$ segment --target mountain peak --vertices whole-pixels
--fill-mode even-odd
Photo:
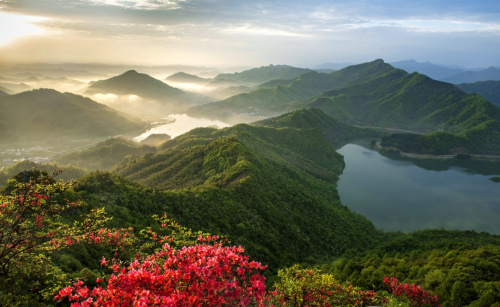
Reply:
[[[139,73],[135,70],[130,70],[128,71],[127,71],[121,75],[139,75]]]

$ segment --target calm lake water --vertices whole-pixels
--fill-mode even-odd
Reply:
[[[431,228],[436,228],[483,231],[500,235],[500,183],[495,183],[489,180],[493,175],[500,175],[499,167],[500,163],[476,163],[480,173],[468,167],[442,164],[430,161],[426,162],[390,159],[369,148],[367,143],[347,144],[337,151],[344,156],[346,167],[338,183],[338,189],[342,203],[371,220],[377,228],[390,231],[408,231]],[[422,164],[418,167],[415,163]]]
[[[185,114],[173,114],[168,116],[169,117],[164,120],[168,123],[161,125],[157,126],[151,129],[146,132],[135,138],[135,140],[140,141],[146,138],[152,134],[167,134],[173,138],[183,134],[195,128],[202,127],[212,127],[222,128],[230,126],[223,122],[219,121],[201,118],[197,118],[191,117]]]

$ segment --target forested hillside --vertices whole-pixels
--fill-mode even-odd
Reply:
[[[120,174],[151,188],[165,191],[157,193],[162,199],[154,202],[158,204],[151,212],[157,211],[159,205],[186,226],[229,236],[232,242],[245,246],[250,254],[273,267],[299,262],[328,258],[341,253],[347,248],[363,249],[375,243],[380,235],[370,222],[340,204],[335,188],[337,179],[343,168],[343,159],[316,129],[307,129],[255,127],[243,124],[221,130],[207,128],[194,130],[164,144],[163,151],[156,154],[126,160],[115,170]],[[147,195],[131,199],[148,199]],[[145,210],[150,206],[138,205]],[[119,198],[128,203],[127,198]]]
[[[49,89],[38,89],[14,95],[0,96],[0,140],[34,140],[54,138],[88,138],[110,136],[137,131],[146,128],[147,124],[132,116],[122,113],[84,97],[69,93],[62,93]]]
[[[393,68],[389,65],[380,60],[371,63],[367,63],[348,67],[339,71],[328,74],[313,72],[315,71],[306,72],[295,78],[290,80],[285,79],[269,81],[259,86],[259,88],[251,92],[237,95],[218,102],[208,104],[191,109],[190,113],[196,115],[210,116],[216,118],[225,118],[229,120],[233,117],[244,114],[256,118],[266,116],[274,116],[306,106],[305,101],[326,91],[336,88],[367,81],[380,75]]]

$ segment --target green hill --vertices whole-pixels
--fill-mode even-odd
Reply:
[[[322,110],[312,108],[310,109],[303,109],[284,114],[273,118],[256,122],[252,125],[280,128],[287,127],[287,128],[306,129],[316,129],[332,144],[336,147],[342,142],[354,139],[355,138],[379,136],[381,133],[375,130],[367,128],[358,128],[344,123],[326,114]]]
[[[183,83],[185,83],[202,84],[200,85],[206,84],[211,81],[208,79],[202,78],[197,76],[182,72],[178,72],[170,76],[165,79],[167,81]]]
[[[330,74],[326,74],[309,71],[291,80],[278,79],[264,83],[256,90],[246,93],[234,96],[218,102],[207,104],[189,110],[190,114],[207,116],[217,118],[229,119],[243,115],[253,117],[254,120],[260,117],[274,116],[306,106],[305,102],[310,99],[324,92],[329,90],[363,82],[377,77],[392,69],[390,65],[386,64],[381,60],[377,60],[372,62],[348,67]]]
[[[133,206],[145,214],[166,211],[184,225],[199,230],[227,235],[233,243],[243,245],[253,257],[269,264],[274,268],[293,263],[326,259],[342,253],[348,249],[363,249],[375,244],[379,236],[372,223],[341,204],[335,188],[337,180],[344,167],[343,159],[329,142],[315,129],[280,128],[260,127],[242,124],[222,130],[206,128],[195,129],[164,144],[156,154],[126,159],[116,169],[117,173],[144,186],[155,189],[155,193],[144,191],[140,195],[128,196],[116,192],[116,186],[104,191],[99,190],[106,184],[100,182],[102,176],[113,185],[122,179],[113,179],[99,173],[81,181],[80,189],[91,191],[96,188],[107,197],[95,195],[96,199],[109,199],[112,204],[119,198],[122,207]]]
[[[49,89],[38,89],[14,95],[0,97],[0,139],[5,140],[35,140],[65,137],[70,138],[89,138],[107,136],[132,132],[146,128],[145,123],[131,116],[122,113],[87,98],[69,93],[62,93]]]
[[[302,74],[311,71],[308,69],[298,68],[286,65],[270,65],[268,66],[264,66],[257,68],[255,68],[241,72],[233,73],[226,73],[217,75],[214,79],[215,81],[220,80],[238,82],[236,83],[252,84],[256,85],[262,83],[272,80],[277,79],[292,79],[297,77]]]
[[[466,83],[455,85],[466,93],[475,93],[479,94],[484,97],[489,101],[499,107],[500,107],[500,81],[479,81],[481,82],[470,83]]]
[[[137,142],[118,137],[119,138],[111,138],[99,143],[92,147],[82,151],[69,153],[56,159],[58,163],[75,165],[88,170],[109,170],[127,156],[141,156],[157,152],[156,151],[156,147],[137,143]]]
[[[137,113],[150,116],[155,115],[159,117],[170,114],[181,113],[185,111],[188,107],[208,102],[208,98],[198,94],[185,92],[169,85],[146,74],[140,73],[134,70],[130,70],[120,75],[104,80],[100,80],[93,83],[85,90],[85,95],[102,94],[129,95],[136,95],[143,99],[131,105],[126,105],[124,101],[119,109],[133,114]]]
[[[450,84],[433,80],[423,75],[416,73],[409,74],[401,70],[391,69],[382,75],[363,83],[357,84],[326,92],[312,100],[310,106],[321,109],[326,113],[345,122],[366,126],[371,126],[393,128],[423,132],[431,132],[441,130],[460,135],[447,137],[455,139],[447,145],[442,144],[438,147],[444,147],[450,145],[445,151],[449,154],[451,148],[464,146],[470,151],[476,153],[499,153],[500,132],[497,128],[500,122],[500,109],[477,94],[467,94]],[[407,136],[413,140],[420,138],[415,136]],[[443,138],[433,138],[442,143]],[[432,140],[432,135],[427,138]]]
[[[176,99],[174,100],[182,99],[185,94],[184,92],[150,76],[146,74],[139,73],[133,69],[120,75],[104,80],[100,80],[93,83],[87,89],[86,94],[105,93],[111,93],[125,95],[137,95],[145,98],[156,99]]]

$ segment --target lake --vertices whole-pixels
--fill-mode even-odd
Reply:
[[[159,125],[147,131],[134,139],[137,141],[140,141],[146,138],[152,134],[167,134],[173,138],[183,134],[195,128],[202,127],[213,127],[222,128],[230,126],[230,125],[220,121],[201,118],[197,118],[189,116],[185,114],[173,114],[165,118],[165,124]]]
[[[499,162],[462,162],[467,166],[461,166],[459,161],[445,162],[393,159],[388,158],[369,148],[368,142],[346,144],[337,151],[344,156],[346,167],[338,183],[338,190],[342,203],[371,220],[377,228],[389,231],[409,231],[432,228],[484,231],[500,235],[500,184],[489,180],[493,175],[500,175]]]

